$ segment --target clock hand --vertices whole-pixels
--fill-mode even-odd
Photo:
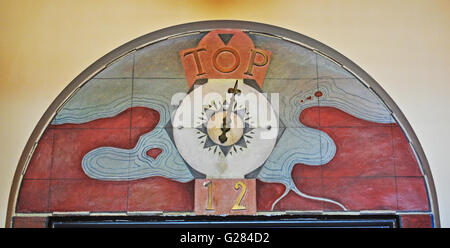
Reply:
[[[237,88],[238,84],[238,80],[236,80],[234,87],[235,88],[230,88],[228,89],[228,93],[232,93],[233,94],[231,98],[230,103],[225,116],[223,119],[222,128],[221,127],[222,132],[220,136],[219,135],[219,140],[221,143],[225,143],[227,140],[228,139],[226,135],[227,132],[230,131],[228,124],[231,123],[230,117],[231,113],[231,110],[235,100],[235,95],[240,93],[242,92],[238,89]]]
[[[227,140],[228,139],[226,135],[227,132],[230,131],[230,128],[227,127],[226,115],[223,119],[222,129],[221,127],[222,132],[220,136],[219,135],[219,140],[221,143],[225,143]]]

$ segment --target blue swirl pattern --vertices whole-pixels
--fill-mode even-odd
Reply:
[[[332,160],[336,152],[336,146],[332,139],[325,133],[319,130],[304,126],[299,119],[301,112],[307,108],[316,106],[325,106],[334,107],[364,120],[381,123],[394,123],[391,113],[377,97],[355,79],[336,80],[330,79],[322,79],[318,81],[314,80],[298,80],[294,82],[269,81],[265,83],[263,91],[280,94],[280,107],[279,118],[286,128],[273,151],[257,176],[261,181],[273,183],[282,183],[286,187],[284,192],[272,205],[272,209],[291,190],[303,197],[310,199],[328,202],[340,206],[343,210],[347,209],[340,203],[329,199],[307,195],[299,190],[294,183],[291,175],[293,167],[299,163],[311,166],[319,166],[327,163]],[[314,97],[316,91],[322,92],[322,96]],[[284,83],[287,87],[279,87]]]

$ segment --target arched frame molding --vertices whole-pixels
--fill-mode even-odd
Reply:
[[[324,44],[318,41],[298,33],[282,28],[266,24],[244,21],[217,20],[215,21],[205,21],[189,23],[174,26],[163,29],[144,35],[129,42],[117,48],[100,58],[81,73],[62,91],[52,103],[41,118],[32,133],[23,151],[18,163],[13,180],[9,197],[6,221],[6,227],[11,227],[16,202],[21,182],[34,151],[45,129],[65,103],[89,80],[112,63],[126,55],[139,49],[157,42],[176,37],[199,32],[204,32],[216,29],[240,29],[244,31],[266,35],[279,38],[289,42],[295,43],[329,59],[345,69],[357,78],[381,99],[391,112],[393,116],[404,132],[412,148],[423,171],[431,200],[431,207],[433,212],[434,224],[435,227],[440,227],[440,222],[438,204],[434,183],[428,161],[417,137],[410,124],[395,102],[377,82],[367,73],[364,70],[340,53]]]

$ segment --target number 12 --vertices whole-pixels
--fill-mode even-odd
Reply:
[[[237,190],[241,190],[241,192],[238,197],[235,203],[232,208],[232,210],[245,210],[246,208],[245,206],[241,205],[242,200],[245,195],[246,191],[246,186],[242,181],[238,181],[234,186],[234,189]],[[213,206],[212,205],[212,199],[213,183],[210,181],[204,183],[204,186],[208,188],[208,198],[206,210],[214,210]]]

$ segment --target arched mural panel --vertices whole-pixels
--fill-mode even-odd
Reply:
[[[418,160],[420,154],[405,135],[405,123],[398,123],[401,113],[375,91],[379,86],[363,80],[365,76],[346,68],[344,61],[337,63],[341,55],[320,50],[324,45],[305,37],[296,40],[287,36],[284,30],[261,24],[238,22],[205,22],[194,24],[191,31],[172,29],[173,34],[154,43],[155,37],[140,38],[122,47],[126,53],[95,73],[85,77],[78,90],[65,94],[70,98],[62,104],[46,126],[42,126],[42,133],[34,150],[27,151],[31,157],[21,166],[26,166],[12,191],[9,217],[14,217],[14,226],[44,226],[48,217],[55,215],[143,215],[147,213],[179,215],[278,215],[312,213],[319,215],[332,213],[368,215],[382,213],[400,216],[401,227],[433,227],[437,211],[432,199],[434,190],[428,169],[423,167],[427,159]],[[265,28],[272,32],[260,32]]]

